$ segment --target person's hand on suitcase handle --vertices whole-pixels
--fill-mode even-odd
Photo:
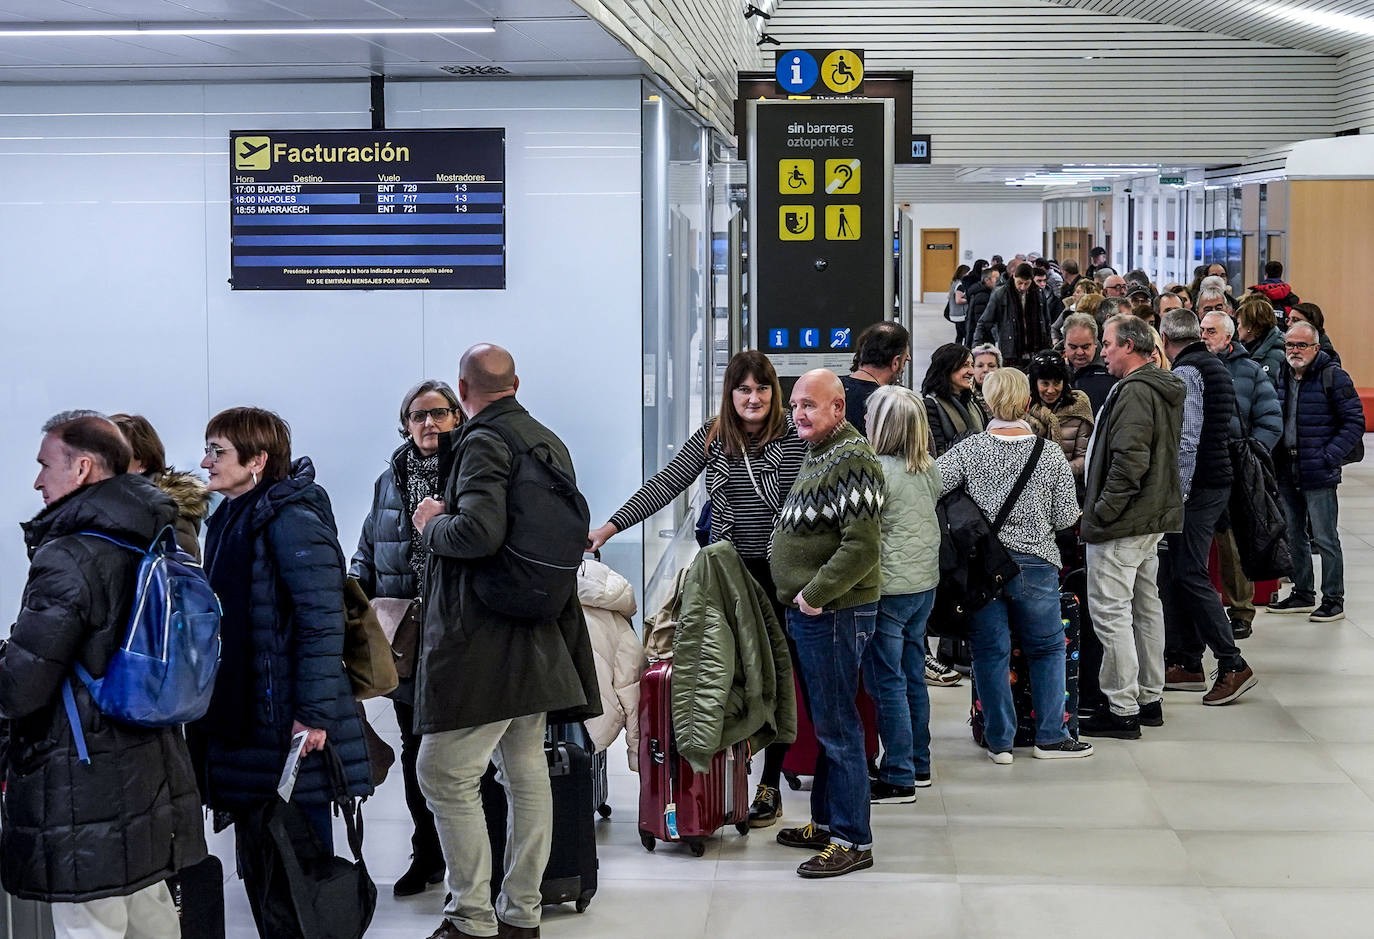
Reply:
[[[824,609],[811,607],[806,601],[802,592],[799,592],[794,599],[802,613],[809,616],[817,616],[822,615]]]
[[[326,742],[327,734],[324,729],[311,728],[294,719],[291,732],[293,737],[302,732],[308,733],[302,755],[318,750],[322,750]]]

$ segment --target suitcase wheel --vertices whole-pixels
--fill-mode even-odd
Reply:
[[[607,803],[602,803],[597,807],[597,811],[601,818],[606,819],[610,818],[612,814],[612,808]]]
[[[703,857],[706,849],[704,841],[697,839],[686,842],[693,856],[698,858]]]
[[[575,909],[578,914],[585,912],[589,905],[594,894],[595,890],[590,890],[581,894],[575,901]]]
[[[735,825],[737,832],[741,835],[748,835],[750,831],[749,823],[747,821],[743,822],[740,822]]]
[[[784,772],[784,777],[790,789],[794,791],[800,791],[801,787],[801,781],[798,774],[791,772]]]
[[[646,851],[653,852],[656,845],[656,840],[653,835],[645,831],[639,831],[641,843]]]

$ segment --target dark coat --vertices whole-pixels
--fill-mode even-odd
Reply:
[[[967,434],[982,432],[985,424],[983,408],[977,403],[973,394],[969,392],[962,395],[957,403],[946,395],[926,394],[924,399],[931,439],[931,455],[937,458],[946,452]]]
[[[1232,374],[1239,414],[1232,418],[1232,435],[1236,437],[1253,436],[1266,451],[1272,452],[1281,437],[1283,420],[1274,383],[1268,380],[1260,365],[1251,358],[1245,346],[1237,339],[1220,357]]]
[[[1152,365],[1145,365],[1121,379],[1100,415],[1089,446],[1081,535],[1085,543],[1098,544],[1123,537],[1182,531],[1183,505],[1178,463],[1178,448],[1186,389],[1182,379]]]
[[[31,564],[18,618],[0,652],[0,713],[9,723],[10,740],[0,834],[0,873],[9,894],[34,900],[74,902],[131,894],[201,860],[206,852],[200,803],[189,754],[179,728],[142,728],[103,717],[80,681],[72,682],[91,763],[79,763],[70,722],[62,702],[62,687],[77,661],[98,678],[125,637],[140,557],[133,552],[80,531],[95,530],[140,546],[147,544],[178,514],[174,503],[141,476],[125,474],[84,487],[48,507],[23,527]]]
[[[434,733],[472,727],[546,711],[554,721],[578,720],[601,714],[601,703],[590,640],[581,606],[574,594],[555,621],[532,622],[498,613],[480,602],[470,584],[470,562],[497,554],[506,540],[508,486],[513,457],[503,438],[489,426],[499,421],[526,444],[546,443],[556,465],[572,474],[572,460],[563,442],[509,396],[491,403],[459,430],[441,436],[440,477],[447,480],[444,496],[446,514],[431,519],[421,536],[430,553],[416,689],[415,732]]]
[[[392,454],[387,469],[375,480],[373,504],[363,524],[357,548],[350,564],[349,574],[358,581],[369,598],[382,597],[412,599],[418,594],[417,579],[409,561],[412,527],[404,496],[406,455],[413,445],[407,441]]]
[[[192,725],[197,737],[204,736],[202,765],[198,766],[207,804],[215,810],[244,810],[273,799],[291,741],[293,721],[324,730],[343,761],[351,794],[366,795],[372,792],[366,747],[348,679],[342,665],[344,641],[344,560],[328,495],[316,482],[313,465],[308,457],[295,460],[287,477],[265,489],[251,509],[252,555],[241,557],[207,556],[206,566],[212,573],[221,564],[251,565],[250,623],[224,623],[223,629],[250,629],[254,711],[243,716],[250,725],[247,743],[239,748],[206,732],[204,725]],[[306,756],[291,801],[318,804],[331,801],[331,790],[322,756]],[[227,511],[228,499],[216,511]]]
[[[1285,367],[1284,354],[1284,333],[1276,326],[1266,335],[1249,347],[1249,354],[1261,367],[1271,382],[1277,383]]]
[[[965,290],[968,303],[968,313],[965,321],[968,334],[972,336],[972,330],[977,324],[984,312],[992,294],[992,288],[987,287],[982,279],[978,279]]]
[[[1073,375],[1073,388],[1082,391],[1087,395],[1094,415],[1101,408],[1117,379],[1111,375],[1102,359],[1099,357]]]
[[[1300,380],[1295,378],[1286,363],[1278,384],[1277,393],[1285,424],[1288,420],[1288,398],[1297,391],[1297,448],[1290,449],[1281,441],[1275,452],[1275,465],[1279,479],[1301,489],[1335,488],[1341,481],[1343,461],[1362,438],[1365,424],[1363,410],[1358,394],[1349,375],[1323,352],[1319,352]],[[1330,378],[1331,392],[1329,396],[1324,386],[1323,371],[1334,370]]]
[[[983,313],[978,320],[974,336],[974,343],[996,341],[1006,364],[1012,364],[1029,358],[1038,351],[1051,347],[1050,326],[1041,292],[1033,286],[1024,293],[1025,310],[1022,309],[1022,296],[1013,283],[1006,283],[994,290]]]
[[[1234,476],[1228,443],[1237,408],[1237,402],[1233,379],[1225,364],[1199,340],[1186,346],[1172,363],[1173,369],[1192,368],[1197,370],[1203,382],[1203,422],[1197,446],[1196,462],[1191,485],[1191,490],[1208,489],[1230,490]]]

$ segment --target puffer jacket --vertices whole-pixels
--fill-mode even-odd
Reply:
[[[1281,437],[1283,426],[1283,420],[1274,383],[1267,379],[1260,365],[1251,358],[1244,345],[1236,339],[1220,356],[1233,377],[1238,413],[1232,418],[1231,431],[1233,437],[1252,436],[1267,450],[1272,452]]]
[[[1341,483],[1343,462],[1363,436],[1365,423],[1362,405],[1350,375],[1333,363],[1325,353],[1319,352],[1300,380],[1296,379],[1286,364],[1277,388],[1279,404],[1287,427],[1289,396],[1298,394],[1296,422],[1296,447],[1287,447],[1282,438],[1275,452],[1275,466],[1279,480],[1301,489],[1331,488]],[[1327,369],[1335,370],[1330,378],[1331,394],[1327,395],[1323,374]]]
[[[248,623],[224,623],[224,628],[248,628],[251,651],[254,712],[243,716],[249,727],[246,743],[237,747],[209,732],[204,724],[190,726],[204,764],[199,768],[206,803],[214,810],[248,810],[276,797],[276,787],[289,750],[293,721],[324,730],[343,762],[350,793],[363,796],[372,793],[367,751],[350,684],[343,668],[345,563],[328,494],[317,484],[311,459],[304,457],[293,462],[287,477],[265,488],[251,508],[250,524],[254,535],[251,557],[206,556],[213,584],[216,570],[222,564],[252,565]],[[317,805],[331,800],[331,789],[323,759],[313,754],[304,760],[291,801]],[[227,499],[216,512],[228,510]]]
[[[1052,409],[1040,403],[1031,407],[1030,415],[1046,423],[1052,418],[1057,424],[1058,433],[1056,438],[1077,481],[1081,483],[1083,479],[1085,460],[1094,425],[1094,415],[1090,400],[1084,392],[1076,389],[1068,389],[1060,397]]]
[[[202,523],[209,513],[210,497],[206,484],[198,477],[191,473],[169,469],[152,480],[157,487],[174,500],[178,511],[173,523],[175,536],[178,546],[193,557],[197,562],[201,561],[202,555],[199,536]]]
[[[1172,363],[1173,371],[1195,369],[1203,382],[1203,416],[1200,436],[1197,445],[1195,469],[1191,481],[1191,490],[1208,489],[1230,490],[1233,482],[1233,469],[1228,442],[1237,407],[1234,383],[1226,366],[1199,340],[1182,349]]]
[[[369,598],[380,597],[414,599],[418,593],[417,579],[409,562],[410,543],[413,529],[404,499],[406,452],[413,446],[408,441],[394,452],[388,462],[388,467],[376,480],[371,508],[363,524],[357,548],[349,566],[349,575],[357,579]]]
[[[624,728],[629,739],[638,741],[639,679],[647,663],[647,656],[629,620],[638,610],[632,586],[622,575],[598,560],[583,560],[577,576],[578,598],[586,618],[601,697],[602,715],[586,720],[585,725],[598,751],[607,749]],[[638,771],[638,746],[628,747],[629,768]]]
[[[1284,333],[1276,326],[1271,329],[1269,333],[1250,348],[1249,354],[1260,366],[1271,382],[1277,384],[1285,366],[1284,351]]]
[[[986,308],[992,294],[992,290],[980,278],[964,290],[967,300],[967,329],[971,332],[978,322]]]
[[[933,589],[939,582],[939,555],[941,536],[935,505],[943,489],[939,468],[933,463],[925,472],[913,473],[908,470],[905,457],[881,454],[877,458],[883,470],[885,497],[883,503],[880,566],[882,577],[882,595],[890,596],[918,593]]]
[[[179,728],[145,728],[114,721],[101,714],[81,681],[71,681],[91,763],[80,764],[61,691],[78,661],[96,677],[104,674],[110,658],[123,639],[132,604],[139,554],[83,532],[95,531],[139,545],[146,545],[177,516],[176,505],[143,476],[123,474],[82,488],[49,506],[23,527],[31,564],[19,614],[0,650],[0,714],[9,724],[9,751],[5,769],[6,792],[0,807],[0,873],[8,893],[28,900],[76,902],[134,893],[202,860],[206,854],[202,815],[191,760]]]
[[[1116,384],[1101,412],[1091,442],[1085,477],[1086,493],[1080,533],[1085,543],[1098,544],[1124,537],[1181,531],[1183,519],[1183,497],[1178,465],[1178,452],[1186,387],[1180,378],[1151,364],[1136,369]]]
[[[751,752],[759,753],[771,742],[791,743],[796,737],[796,700],[788,646],[770,600],[729,542],[716,542],[699,551],[683,579],[681,619],[675,634],[671,699],[673,729],[679,752],[696,772],[706,772],[713,754],[744,739],[750,742]]]

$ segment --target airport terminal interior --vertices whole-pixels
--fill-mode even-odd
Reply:
[[[422,378],[457,384],[459,356],[474,343],[499,343],[514,356],[521,403],[568,445],[594,526],[603,523],[721,407],[727,361],[743,349],[767,352],[787,390],[810,368],[848,374],[864,327],[895,320],[911,332],[911,366],[896,381],[918,390],[933,352],[956,337],[945,313],[960,266],[989,259],[1099,266],[1139,276],[1154,295],[1219,265],[1231,300],[1269,279],[1324,310],[1324,330],[1369,412],[1374,380],[1367,274],[1374,251],[1374,0],[323,0],[0,0],[0,371],[5,387],[0,424],[0,631],[19,614],[30,562],[20,527],[44,508],[32,485],[44,421],[71,408],[144,415],[161,435],[169,466],[199,473],[209,417],[237,405],[275,410],[290,426],[292,456],[310,456],[349,557],[398,438],[397,403]],[[782,822],[741,835],[729,824],[696,856],[680,843],[645,852],[637,826],[640,786],[620,738],[608,748],[609,817],[595,821],[599,884],[589,906],[545,905],[541,930],[546,937],[1140,937],[1266,939],[1374,936],[1374,486],[1374,464],[1344,466],[1338,526],[1345,565],[1344,619],[1324,623],[1260,610],[1241,648],[1259,683],[1228,707],[1202,707],[1198,693],[1166,691],[1163,723],[1134,740],[1095,738],[1092,758],[994,764],[970,736],[970,681],[931,689],[932,781],[911,804],[873,806],[874,867],[821,883],[797,877],[798,852],[775,843],[777,828],[808,821],[807,793],[782,786]],[[411,826],[398,766],[365,805],[364,855],[379,895],[368,937],[428,937],[443,919],[444,885],[398,899],[391,888],[409,865]],[[692,558],[706,489],[699,483],[605,545],[600,558],[634,587],[639,631]],[[258,935],[235,865],[233,830],[214,832],[206,814],[208,847],[224,861],[227,937]],[[392,702],[376,697],[365,708],[382,741],[402,749]],[[9,936],[29,939],[6,897]]]

